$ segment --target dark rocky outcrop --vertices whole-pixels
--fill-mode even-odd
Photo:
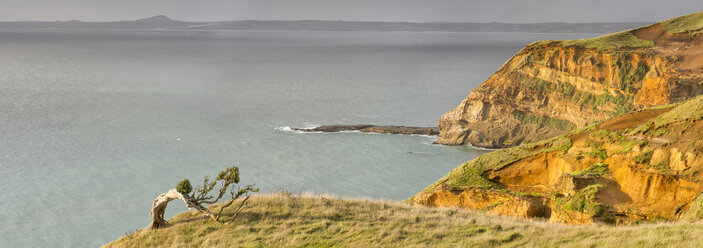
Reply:
[[[411,135],[439,135],[439,129],[435,127],[419,127],[397,126],[380,126],[372,125],[358,124],[356,125],[333,125],[323,126],[312,128],[292,128],[292,130],[310,132],[331,132],[354,131],[374,133],[396,134]]]

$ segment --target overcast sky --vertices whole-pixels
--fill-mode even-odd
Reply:
[[[637,21],[653,22],[703,10],[703,0],[0,0],[0,21],[39,20],[43,21],[70,20],[96,21],[129,20],[164,14],[174,19],[192,21],[244,20],[340,20],[361,21],[456,22],[627,22]]]

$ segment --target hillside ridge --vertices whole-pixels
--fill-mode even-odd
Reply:
[[[572,226],[511,218],[454,208],[432,208],[403,204],[386,200],[352,199],[340,198],[323,195],[260,194],[251,198],[249,206],[234,223],[223,225],[211,222],[194,212],[181,213],[171,219],[172,227],[156,230],[139,230],[124,236],[103,247],[308,247],[608,247],[665,246],[682,247],[698,247],[703,245],[703,223],[647,223],[629,227],[595,226]],[[223,214],[231,217],[232,210]]]

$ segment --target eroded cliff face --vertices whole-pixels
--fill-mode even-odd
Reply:
[[[670,34],[663,30],[661,23],[629,31],[641,41],[653,42],[654,46],[649,47],[602,49],[566,44],[557,41],[537,42],[527,46],[510,59],[489,78],[457,106],[439,118],[440,138],[436,143],[448,145],[470,144],[485,147],[507,147],[553,137],[567,132],[575,127],[581,127],[634,110],[681,101],[703,93],[703,35],[679,34]]]
[[[684,102],[667,107],[651,108],[622,115],[548,140],[500,150],[486,154],[462,165],[412,198],[414,204],[433,206],[455,206],[497,214],[521,217],[534,217],[545,218],[552,222],[575,224],[588,224],[597,222],[621,224],[662,219],[675,220],[683,216],[687,219],[703,219],[703,197],[697,197],[703,190],[703,95]]]

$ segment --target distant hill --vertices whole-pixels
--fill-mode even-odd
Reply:
[[[311,20],[291,21],[258,21],[254,20],[234,21],[199,22],[189,22],[173,20],[166,16],[160,15],[153,17],[130,21],[100,22],[67,21],[45,22],[31,21],[9,22],[0,22],[0,28],[43,29],[162,29],[185,30],[270,30],[293,31],[395,31],[418,32],[517,32],[540,33],[608,33],[626,29],[630,29],[648,24],[640,22],[616,23],[501,23],[497,22],[489,23],[450,23],[446,22],[424,23],[394,22],[329,21]]]

